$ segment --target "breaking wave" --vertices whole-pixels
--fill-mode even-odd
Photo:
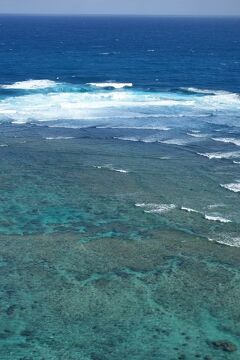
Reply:
[[[88,83],[86,84],[94,87],[105,88],[110,88],[121,89],[127,87],[132,87],[133,85],[133,83],[125,83],[109,82],[105,82],[101,83]]]
[[[211,138],[215,141],[226,143],[235,144],[233,145],[240,146],[240,139],[230,138]]]
[[[145,213],[165,213],[176,208],[176,205],[172,204],[164,204],[146,203],[138,203],[134,205],[137,207],[143,208]]]
[[[231,220],[223,218],[224,217],[219,216],[205,215],[205,219],[211,221],[215,221],[223,223],[228,223],[232,222]]]
[[[27,81],[17,82],[12,84],[8,84],[2,85],[0,87],[4,89],[19,89],[26,90],[39,89],[50,88],[56,86],[56,82],[49,80],[25,80]]]
[[[240,182],[236,182],[238,183],[221,184],[222,187],[226,189],[237,193],[240,192]]]
[[[81,127],[78,121],[87,122],[93,125],[104,125],[107,120],[109,127],[122,125],[120,119],[129,119],[128,126],[138,127],[138,118],[145,122],[145,126],[151,128],[150,119],[155,119],[153,127],[166,128],[166,119],[174,119],[180,123],[180,118],[188,119],[197,118],[205,119],[217,118],[216,122],[227,123],[239,115],[240,107],[240,98],[237,94],[217,91],[197,90],[182,90],[154,91],[138,89],[130,82],[115,82],[111,81],[85,84],[73,84],[44,80],[28,80],[11,84],[0,85],[0,121],[8,121],[20,124],[30,122],[35,123],[48,122],[51,127],[50,122],[64,121],[64,125],[59,126],[72,127],[74,122],[76,127]]]
[[[222,152],[206,153],[199,153],[197,154],[208,158],[209,159],[227,159],[238,158],[240,157],[240,153],[239,151],[237,152]]]

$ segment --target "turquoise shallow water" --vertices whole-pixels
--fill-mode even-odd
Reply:
[[[207,145],[197,144],[180,145],[117,140],[126,135],[123,129],[64,129],[41,127],[30,125],[2,125],[0,143],[7,146],[1,146],[0,174],[1,178],[0,192],[1,200],[0,219],[1,257],[0,261],[1,289],[0,357],[5,360],[36,359],[81,359],[85,360],[114,359],[238,359],[240,355],[239,300],[239,195],[219,185],[229,183],[238,175],[237,165],[228,159],[209,159],[198,154]],[[235,346],[232,352],[225,351],[221,346],[214,345],[215,340],[229,342]],[[184,211],[182,207],[198,211],[194,212]],[[215,220],[205,219],[206,215],[213,216]],[[135,129],[131,135],[139,136]],[[217,146],[207,140],[210,147]],[[221,222],[223,218],[232,222]],[[63,135],[69,139],[59,139]]]

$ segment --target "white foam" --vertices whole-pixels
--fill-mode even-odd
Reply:
[[[221,187],[222,187],[234,192],[240,192],[240,182],[236,182],[238,183],[221,184],[220,183]]]
[[[233,161],[234,164],[240,164],[240,161]]]
[[[17,113],[17,111],[12,109],[8,109],[4,110],[5,109],[1,110],[0,109],[0,114],[3,113],[1,114],[8,115],[13,115]]]
[[[213,241],[218,243],[224,245],[232,247],[240,247],[240,237],[236,237],[232,236],[232,237],[226,234],[225,234],[216,239],[210,238],[208,238],[209,241]]]
[[[6,144],[0,144],[0,147],[8,147],[8,145]]]
[[[235,145],[240,146],[240,139],[230,138],[212,138],[212,140],[225,143],[231,143]]]
[[[126,141],[130,141],[137,142],[142,141],[137,137],[114,137],[114,139]]]
[[[199,155],[206,157],[210,159],[227,159],[236,158],[240,157],[240,153],[239,151],[237,152],[222,152],[206,153],[196,153]]]
[[[88,85],[101,88],[111,87],[112,88],[119,89],[127,87],[132,87],[133,85],[133,83],[126,83],[110,82],[105,82],[101,83],[87,83],[87,85]]]
[[[232,222],[231,220],[223,218],[223,217],[218,216],[206,215],[206,213],[204,217],[206,217],[204,218],[210,221],[215,221],[223,223],[228,223]]]
[[[122,169],[120,169],[112,167],[112,165],[105,165],[101,166],[97,165],[99,166],[94,166],[95,168],[100,169],[105,169],[121,173],[126,174],[130,173],[129,172],[129,171]]]
[[[157,143],[157,142],[165,144],[173,145],[177,145],[182,146],[187,144],[187,141],[183,139],[176,139],[160,140],[158,136],[156,135],[151,135],[153,136],[148,136],[144,137],[138,136],[118,137],[113,137],[116,139],[120,140],[137,142],[150,143]]]
[[[183,87],[180,89],[195,93],[204,94],[211,94],[216,92],[214,91],[213,91],[205,89],[201,89],[193,87]]]
[[[112,170],[118,172],[127,174],[129,172],[126,170],[122,169],[118,169],[112,168]]]
[[[225,204],[220,204],[222,203],[218,204],[211,204],[206,207],[209,209],[214,209],[220,207],[225,207]]]
[[[188,119],[204,117],[208,117],[212,115],[221,115],[221,122],[227,122],[235,116],[239,114],[240,108],[240,97],[235,94],[227,93],[219,93],[215,95],[203,94],[203,96],[191,94],[179,94],[179,92],[157,92],[145,91],[131,88],[133,84],[122,82],[108,82],[90,83],[92,87],[88,92],[85,85],[84,90],[81,86],[70,84],[64,84],[64,90],[60,84],[50,80],[30,80],[3,86],[8,88],[17,89],[28,89],[27,95],[17,96],[6,96],[0,100],[0,120],[6,120],[21,124],[28,122],[45,122],[63,120],[66,127],[74,127],[73,121],[76,121],[76,127],[81,126],[81,122],[86,121],[90,121],[96,125],[105,125],[107,120],[110,127],[124,124],[121,119],[129,119],[128,126],[138,128],[142,127],[137,123],[137,119],[144,119],[143,128],[155,129],[168,128],[168,124],[162,122],[166,119],[171,118],[177,119],[184,118]],[[46,89],[42,91],[28,93],[35,89]],[[153,127],[148,119],[155,118]],[[179,145],[179,139],[175,139],[175,143]],[[195,132],[188,130],[191,134]],[[172,144],[174,139],[170,139]]]
[[[187,144],[189,142],[185,139],[169,139],[160,141],[162,143],[172,145],[177,145],[182,146]]]
[[[192,213],[198,213],[200,212],[191,208],[183,207],[182,205],[181,210]]]
[[[192,87],[182,87],[181,89],[198,94],[215,95],[227,95],[232,94],[232,93],[225,91],[221,90],[217,90],[203,89]]]
[[[161,160],[169,160],[172,158],[169,156],[162,156],[158,158]]]
[[[58,136],[54,137],[45,137],[46,140],[63,140],[72,139],[75,137],[69,137],[61,136]]]
[[[56,82],[49,80],[27,80],[25,81],[17,82],[13,84],[1,85],[2,88],[7,89],[24,89],[22,90],[38,89],[54,87],[56,84]]]
[[[150,126],[146,125],[138,126],[131,126],[125,125],[127,126],[121,125],[117,126],[113,126],[109,127],[105,126],[97,126],[97,128],[103,128],[120,129],[128,129],[145,130],[152,130],[167,131],[171,130],[171,128],[163,126]]]
[[[205,134],[197,133],[188,133],[186,134],[192,137],[199,138],[203,138],[207,136]]]
[[[163,213],[167,212],[176,208],[176,205],[172,204],[164,204],[146,203],[139,203],[135,204],[136,207],[140,207],[143,208],[145,213]]]

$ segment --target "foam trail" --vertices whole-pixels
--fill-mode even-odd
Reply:
[[[215,209],[221,207],[225,207],[225,205],[220,203],[221,204],[214,204],[208,205],[208,207],[206,208],[211,209]]]
[[[114,137],[114,139],[125,141],[128,141],[139,142],[142,140],[137,137]]]
[[[136,203],[135,206],[138,207],[143,208],[145,213],[163,213],[167,212],[176,208],[176,205],[172,204],[164,204],[146,203]]]
[[[122,169],[118,169],[112,168],[112,170],[118,172],[127,174],[129,172],[126,170]]]
[[[209,90],[205,89],[201,89],[192,87],[182,87],[181,89],[185,91],[191,92],[192,93],[201,94],[205,94],[209,95],[216,94],[216,92],[214,91]]]
[[[105,82],[101,83],[87,83],[87,85],[88,85],[101,88],[112,87],[110,88],[121,89],[127,87],[132,87],[133,85],[133,83],[125,83],[109,82]]]
[[[207,136],[205,134],[197,133],[185,133],[188,135],[192,137],[199,138],[203,138]]]
[[[25,81],[17,82],[13,84],[1,85],[1,88],[6,89],[13,89],[30,90],[37,89],[50,88],[56,86],[57,84],[56,82],[49,80],[27,80]]]
[[[215,152],[213,153],[196,153],[199,155],[206,157],[210,159],[227,159],[236,158],[240,157],[240,152]]]
[[[120,129],[126,129],[143,130],[152,130],[167,131],[171,130],[171,128],[162,126],[150,126],[146,125],[138,126],[131,126],[125,125],[127,126],[121,125],[117,126],[97,126],[97,128],[103,128]]]
[[[72,139],[75,137],[68,137],[62,136],[59,136],[55,137],[45,137],[46,140],[63,140]]]
[[[212,138],[212,140],[225,143],[229,143],[233,144],[237,146],[240,146],[240,139],[230,138]]]
[[[213,94],[193,94],[170,91],[146,91],[134,88],[132,83],[119,82],[103,82],[80,85],[58,83],[51,80],[29,80],[8,85],[2,85],[2,89],[13,89],[24,90],[17,96],[4,94],[0,99],[0,121],[10,121],[21,124],[29,122],[34,123],[60,121],[64,121],[66,127],[72,127],[75,119],[77,128],[80,121],[88,121],[98,125],[105,124],[107,119],[110,126],[122,126],[124,122],[120,119],[128,119],[128,127],[143,127],[150,128],[169,129],[169,123],[162,123],[166,118],[175,122],[184,117],[183,126],[186,126],[185,122],[194,119],[214,117],[214,121],[226,122],[235,121],[240,111],[240,98],[237,94],[220,92]],[[188,135],[196,137],[197,132],[190,131]],[[154,126],[149,125],[150,119],[154,119]],[[137,119],[141,119],[143,126],[139,126]],[[170,143],[174,144],[174,139],[169,139]],[[176,138],[176,144],[180,140]]]
[[[213,241],[218,243],[224,245],[232,247],[240,247],[240,237],[236,237],[227,235],[224,236],[224,235],[219,238],[216,239],[208,238],[209,241]]]
[[[98,165],[93,167],[96,167],[94,168],[101,169],[105,169],[121,173],[126,174],[130,173],[129,172],[129,171],[122,169],[115,168],[111,165],[104,165],[102,166]]]
[[[224,218],[219,216],[206,215],[204,216],[205,218],[206,219],[210,221],[215,221],[223,223],[228,223],[232,222],[231,220],[227,219]]]
[[[183,207],[182,205],[181,210],[191,213],[200,213],[200,212],[191,208]]]
[[[226,189],[237,193],[240,192],[240,182],[236,182],[238,183],[221,184],[221,188],[222,187]]]
[[[215,90],[203,89],[192,87],[182,87],[181,89],[185,91],[188,91],[192,93],[208,95],[228,95],[232,93],[226,91],[220,90]]]
[[[182,146],[187,144],[189,142],[185,139],[169,139],[160,141],[162,143],[172,145],[177,145]]]

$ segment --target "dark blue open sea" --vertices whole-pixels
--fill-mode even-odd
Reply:
[[[240,360],[240,18],[86,17],[28,17],[0,16],[0,311],[0,360],[195,360]]]

